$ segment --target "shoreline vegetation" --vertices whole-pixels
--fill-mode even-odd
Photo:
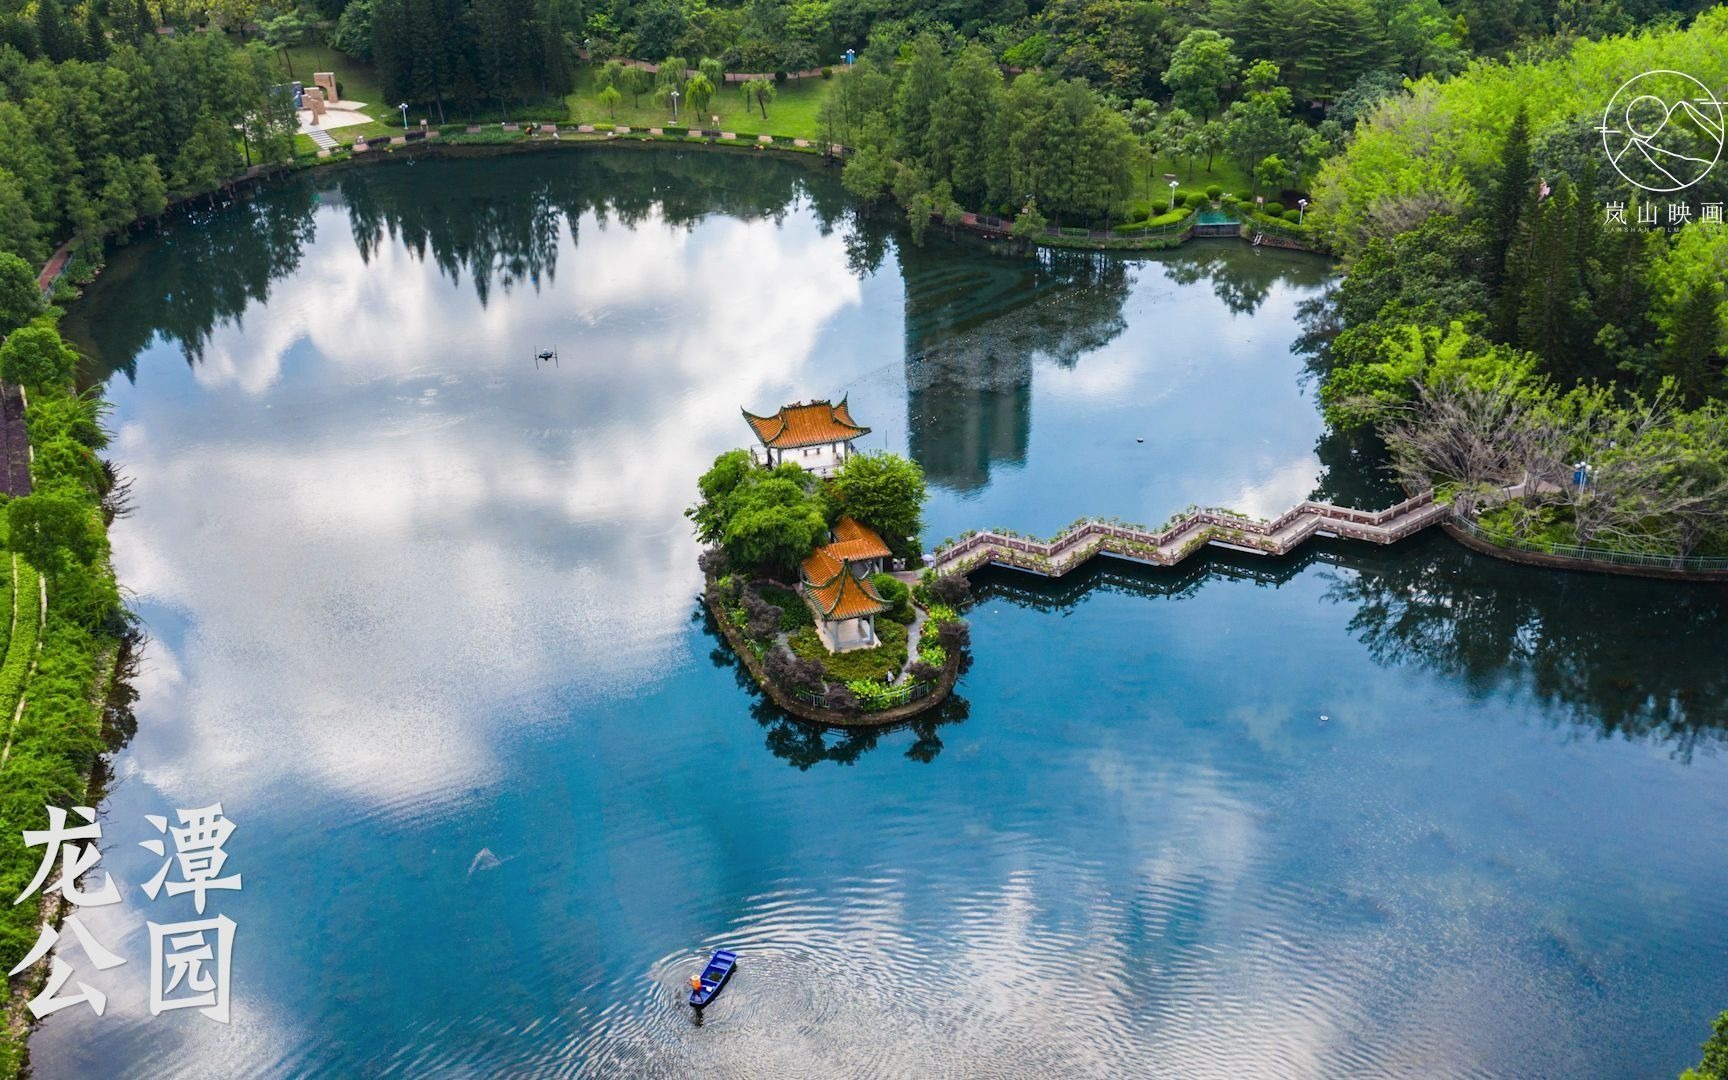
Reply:
[[[75,390],[76,354],[59,338],[53,312],[8,304],[0,313],[0,380],[26,388],[25,420],[30,444],[29,492],[0,497],[0,525],[11,613],[0,670],[0,715],[7,728],[0,744],[0,894],[21,896],[38,863],[38,854],[23,844],[22,830],[46,827],[45,806],[95,805],[103,782],[102,756],[131,732],[130,689],[122,685],[137,638],[110,565],[106,526],[125,509],[127,486],[98,455],[107,442],[100,399]],[[47,965],[40,964],[8,983],[4,1031],[0,1033],[0,1078],[16,1075],[25,1067],[29,1017],[24,1004],[46,977]],[[0,961],[8,970],[31,948],[43,926],[56,923],[63,913],[58,896],[38,903],[0,904]],[[28,267],[14,256],[0,254],[0,293],[18,297],[17,282],[35,283]]]

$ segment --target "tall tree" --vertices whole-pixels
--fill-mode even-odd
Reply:
[[[903,160],[923,162],[928,160],[932,113],[947,89],[946,64],[939,40],[932,34],[922,34],[914,41],[895,94],[894,107],[895,153]]]
[[[1234,53],[1232,40],[1211,29],[1192,30],[1177,46],[1163,77],[1165,84],[1172,92],[1172,104],[1209,120],[1221,105],[1225,89],[1242,64]]]
[[[83,50],[79,32],[76,26],[67,20],[59,0],[37,0],[35,19],[36,34],[40,47],[47,58],[57,63],[78,58]]]
[[[948,72],[946,89],[932,111],[929,144],[933,173],[948,180],[955,195],[965,204],[978,206],[987,191],[992,137],[1003,92],[1002,76],[997,65],[984,47],[974,45],[963,50]]]
[[[1485,208],[1483,219],[1490,251],[1488,286],[1491,296],[1498,296],[1507,271],[1506,261],[1527,207],[1533,206],[1536,198],[1535,178],[1531,157],[1529,117],[1526,108],[1519,104],[1501,146],[1491,200]]]

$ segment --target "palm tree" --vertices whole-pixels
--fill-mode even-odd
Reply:
[[[1156,102],[1141,98],[1134,100],[1124,114],[1130,129],[1139,141],[1146,156],[1146,197],[1149,205],[1152,200],[1152,181],[1160,146],[1160,127]]]
[[[1165,116],[1160,128],[1162,145],[1171,155],[1174,162],[1174,155],[1182,151],[1183,143],[1188,140],[1195,127],[1194,117],[1182,108],[1173,108]]]
[[[759,106],[763,119],[767,118],[766,102],[775,99],[776,89],[773,82],[767,79],[757,79],[745,82],[745,96],[747,105],[753,98]]]

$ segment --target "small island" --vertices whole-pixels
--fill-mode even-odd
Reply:
[[[758,445],[721,454],[699,481],[700,501],[687,512],[706,548],[699,560],[705,578],[704,601],[721,631],[763,690],[784,710],[809,721],[840,726],[897,724],[939,704],[950,694],[964,666],[970,630],[957,613],[970,593],[964,575],[939,575],[923,567],[919,541],[926,487],[919,465],[890,452],[859,453],[853,444],[871,429],[855,423],[844,399],[793,403],[769,415],[742,414]]]

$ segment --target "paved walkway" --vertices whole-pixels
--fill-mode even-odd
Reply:
[[[1049,541],[1037,541],[986,531],[973,535],[935,553],[932,564],[939,574],[970,571],[985,565],[1006,566],[1049,577],[1060,577],[1100,553],[1157,566],[1173,566],[1209,544],[1267,555],[1284,555],[1316,534],[1386,544],[1393,543],[1450,517],[1450,507],[1435,503],[1430,491],[1384,511],[1366,512],[1306,500],[1272,521],[1260,521],[1222,510],[1197,510],[1182,516],[1158,532],[1099,521],[1085,521]]]
[[[13,497],[28,495],[32,491],[30,472],[31,455],[24,416],[24,403],[21,390],[16,386],[4,383],[0,388],[0,492]]]

